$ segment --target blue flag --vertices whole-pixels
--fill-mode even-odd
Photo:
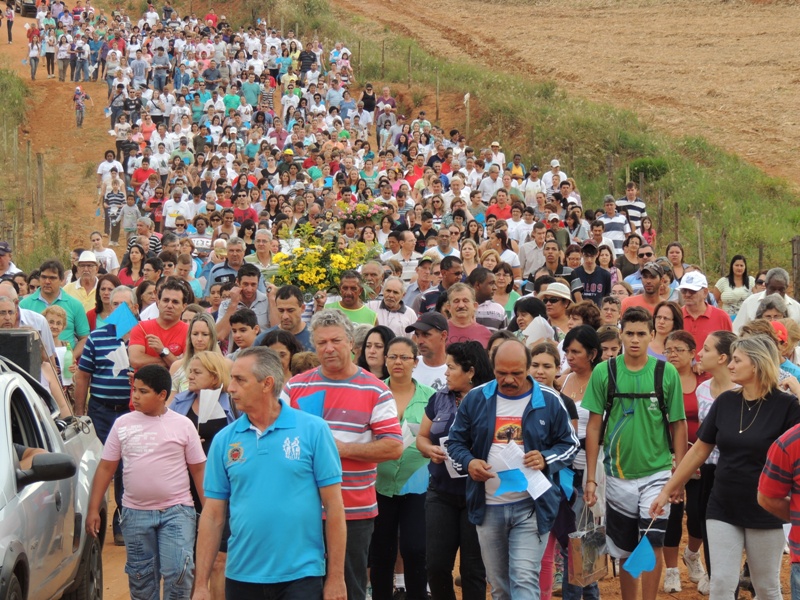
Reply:
[[[323,391],[319,391],[300,398],[299,397],[297,404],[300,410],[314,415],[319,417],[323,417],[325,392]]]
[[[567,467],[565,467],[558,472],[560,484],[560,486],[567,500],[571,499],[574,492],[574,471]]]
[[[523,492],[527,490],[528,484],[527,479],[520,469],[511,469],[509,470],[497,472],[497,475],[500,479],[500,484],[494,495],[499,495],[510,492]]]
[[[645,534],[631,554],[624,562],[622,566],[634,578],[638,578],[642,572],[648,572],[653,570],[656,565],[656,557],[650,541]]]
[[[137,319],[130,309],[127,303],[123,302],[105,319],[106,324],[111,324],[115,325],[117,338],[120,339],[133,329],[138,323]]]

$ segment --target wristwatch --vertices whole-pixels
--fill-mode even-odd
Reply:
[[[164,347],[160,353],[160,356],[164,358],[166,358],[170,353],[170,352],[169,348],[165,347]]]

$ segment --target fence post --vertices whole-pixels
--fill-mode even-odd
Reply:
[[[706,270],[703,243],[702,216],[702,212],[697,210],[696,215],[696,228],[697,232],[698,254],[701,269],[705,274]]]
[[[764,258],[764,242],[760,242],[758,245],[758,269],[759,271],[763,270]]]
[[[37,205],[36,210],[39,219],[42,219],[44,215],[45,197],[44,172],[44,155],[41,153],[37,153],[36,157],[37,163]]]
[[[358,59],[357,57],[358,73],[360,79],[362,76],[362,53],[361,51],[362,47],[362,43],[360,39],[358,42]]]
[[[470,133],[470,102],[471,98],[469,93],[465,94],[466,118],[466,122],[465,126],[466,132],[466,138],[469,139]]]
[[[796,298],[798,293],[800,293],[800,236],[796,236],[792,238],[792,276],[793,292]]]
[[[285,16],[281,15],[280,22],[280,33],[281,37],[285,37],[284,24],[284,17]]]
[[[19,166],[19,151],[18,128],[14,127],[12,131],[12,140],[13,148],[12,146],[13,163],[14,175],[18,180],[19,176],[18,172]]]
[[[626,165],[625,170],[625,183],[627,186],[627,183],[631,181],[630,176],[630,169],[629,165]]]
[[[657,224],[656,231],[659,232],[663,231],[662,227],[663,223],[664,199],[663,190],[659,188],[658,193],[657,220]]]
[[[673,206],[674,210],[674,233],[673,237],[674,241],[679,241],[679,207],[677,202],[674,202]]]
[[[33,189],[33,178],[32,155],[32,148],[30,140],[26,140],[26,198],[30,198],[33,199],[34,190]]]
[[[720,241],[720,275],[725,275],[727,272],[727,229],[723,228],[721,232]]]
[[[381,60],[381,79],[385,81],[385,53],[386,41],[384,40],[382,41]]]
[[[438,67],[435,68],[436,76],[436,86],[435,109],[435,121],[438,127],[440,119],[440,78],[439,74]]]
[[[640,196],[643,200],[645,195],[644,191],[645,179],[644,174],[643,172],[639,172],[639,188]]]
[[[411,86],[412,77],[411,72],[411,68],[412,48],[410,44],[409,43],[408,54],[408,87],[410,90]]]
[[[576,172],[575,166],[574,147],[574,143],[570,140],[568,151],[569,149],[570,171],[574,173]]]
[[[613,156],[609,153],[606,157],[606,167],[608,182],[608,193],[613,195],[614,191],[614,185],[613,162]]]

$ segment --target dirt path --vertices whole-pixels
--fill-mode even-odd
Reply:
[[[799,6],[705,1],[615,2],[588,0],[492,3],[464,0],[457,6],[414,0],[403,3],[401,23],[394,23],[392,14],[380,0],[331,0],[335,6],[390,26],[392,31],[416,38],[428,51],[456,60],[467,59],[535,79],[553,79],[570,92],[635,111],[646,121],[675,135],[701,135],[769,172],[800,183],[800,120],[796,116],[800,103],[800,64],[797,60]]]
[[[47,78],[44,58],[40,60],[36,81],[30,81],[30,67],[21,63],[27,56],[27,41],[23,24],[34,21],[17,15],[13,31],[14,43],[7,45],[4,30],[0,47],[0,59],[19,74],[28,85],[32,95],[30,99],[31,106],[27,113],[27,123],[20,133],[20,143],[24,146],[26,138],[31,140],[33,153],[44,152],[46,169],[51,169],[58,164],[64,165],[59,171],[58,193],[46,195],[46,211],[50,220],[57,220],[68,225],[68,241],[70,249],[76,246],[88,247],[90,231],[103,228],[103,220],[95,215],[97,201],[94,175],[90,178],[84,177],[89,164],[95,168],[103,159],[104,149],[114,147],[113,139],[107,134],[108,122],[103,113],[106,102],[106,83],[75,84]],[[76,85],[81,85],[94,101],[94,108],[88,103],[83,129],[77,130],[71,99]],[[26,221],[26,246],[29,250],[32,243],[30,222]]]

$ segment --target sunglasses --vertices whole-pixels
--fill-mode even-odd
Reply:
[[[758,285],[763,285],[765,284],[765,280],[763,279],[758,279],[754,282]]]
[[[655,254],[651,252],[647,253],[642,253],[638,254],[638,257],[641,258],[648,258],[653,256]]]
[[[554,304],[562,301],[563,299],[562,298],[554,297],[547,297],[542,299],[543,304]]]

